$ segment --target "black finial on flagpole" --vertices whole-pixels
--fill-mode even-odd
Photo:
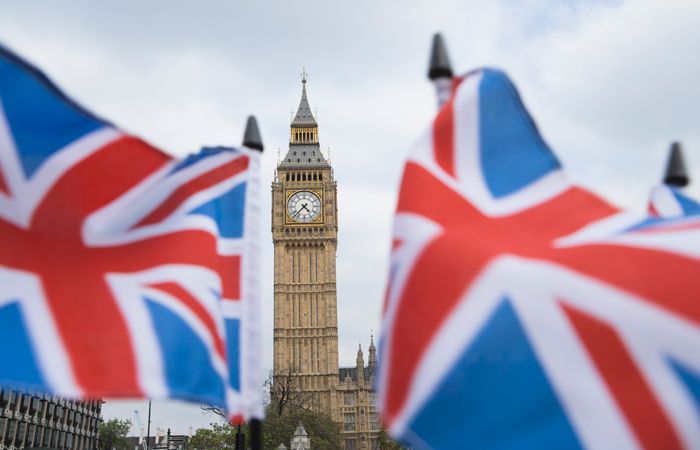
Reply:
[[[681,143],[677,142],[673,142],[671,146],[668,162],[664,178],[664,183],[671,186],[678,187],[683,187],[689,184],[690,181],[687,172],[682,151]]]
[[[453,73],[449,58],[444,41],[440,33],[436,33],[433,37],[432,47],[430,57],[428,76],[430,80],[435,80],[439,78],[452,78]]]
[[[243,145],[249,148],[261,151],[262,152],[264,148],[258,125],[256,117],[252,115],[248,117],[244,133],[243,141]]]

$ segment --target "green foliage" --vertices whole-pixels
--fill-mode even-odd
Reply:
[[[220,424],[212,423],[210,428],[203,428],[197,429],[195,433],[189,441],[188,448],[195,450],[224,450],[235,449],[235,440],[238,428],[227,424]],[[241,430],[245,433],[245,427]]]
[[[287,448],[298,424],[302,423],[310,438],[312,450],[336,450],[343,447],[338,425],[331,420],[328,416],[312,411],[296,408],[288,408],[284,414],[280,415],[276,414],[272,407],[268,407],[266,417],[262,425],[262,446],[264,450],[276,450],[282,442]]]
[[[99,429],[99,448],[102,450],[112,450],[113,448],[119,450],[127,450],[128,448],[126,437],[131,427],[131,421],[127,419],[121,420],[115,418],[102,423]]]
[[[405,448],[395,441],[391,439],[387,432],[382,428],[378,437],[379,443],[379,450],[404,450]]]

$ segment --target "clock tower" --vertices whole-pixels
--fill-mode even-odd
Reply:
[[[311,408],[332,415],[334,391],[339,378],[336,284],[337,217],[336,186],[331,166],[321,153],[319,144],[318,125],[309,106],[306,89],[306,75],[302,73],[302,91],[300,105],[291,123],[288,153],[277,167],[275,179],[272,185],[272,231],[274,247],[274,351],[273,374],[276,382],[283,376],[293,376]]]

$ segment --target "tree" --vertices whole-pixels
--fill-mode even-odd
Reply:
[[[299,377],[295,375],[291,368],[288,369],[275,376],[268,374],[268,378],[265,382],[265,386],[269,389],[270,397],[270,404],[274,412],[279,416],[283,415],[288,409],[297,409],[308,410],[310,405],[310,400],[307,394],[300,389]]]
[[[398,443],[392,439],[390,437],[383,427],[380,431],[378,441],[379,439],[379,450],[404,450],[405,448]]]
[[[311,445],[314,450],[335,450],[343,447],[339,427],[330,417],[324,414],[310,410],[310,397],[300,389],[299,378],[290,368],[279,375],[274,376],[270,373],[265,381],[264,386],[269,395],[265,402],[266,417],[262,422],[262,446],[264,450],[277,450],[281,442],[288,446],[298,424],[302,423],[311,440]],[[226,446],[228,442],[235,443],[236,427],[229,423],[225,410],[219,407],[201,405],[202,411],[216,415],[222,420],[223,424],[211,424],[212,429],[198,429],[190,442],[189,448],[198,450],[223,449],[236,448]],[[242,432],[246,437],[248,443],[250,438],[247,427],[243,425]]]
[[[122,420],[114,418],[104,422],[99,429],[99,448],[102,450],[128,450],[128,445],[126,437],[130,429],[132,424],[129,419]]]
[[[311,448],[315,450],[336,450],[343,447],[339,427],[331,418],[324,414],[305,409],[290,407],[286,409],[284,414],[280,415],[271,407],[274,405],[268,405],[266,417],[262,425],[263,432],[262,441],[263,450],[276,450],[283,442],[287,447],[299,423],[302,423],[311,440]]]
[[[236,429],[226,424],[220,424],[212,423],[210,429],[204,428],[197,429],[195,433],[189,441],[188,448],[195,450],[230,450],[235,449],[235,445]]]

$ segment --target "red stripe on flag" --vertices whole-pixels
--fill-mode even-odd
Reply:
[[[433,124],[433,142],[434,154],[436,162],[445,172],[454,177],[455,175],[454,152],[454,97],[451,97],[449,101],[442,106]]]
[[[596,318],[568,305],[560,304],[579,334],[593,361],[634,432],[644,448],[653,449],[678,449],[683,447],[673,427],[643,375],[638,369],[617,332],[612,328]]]
[[[655,207],[655,206],[653,202],[649,202],[648,207],[648,213],[653,216],[657,217],[661,216]]]
[[[229,162],[202,174],[179,187],[163,202],[153,211],[135,226],[141,226],[156,223],[164,219],[173,212],[186,200],[194,194],[200,191],[211,187],[247,169],[249,161],[248,156],[241,156]]]
[[[46,295],[47,303],[55,320],[62,342],[65,346],[79,387],[89,396],[143,396],[137,377],[136,360],[132,343],[127,325],[121,311],[113,299],[111,289],[103,278],[101,272],[96,273],[82,261],[66,261],[67,253],[62,260],[56,252],[47,252],[44,260],[37,264],[42,270],[42,287]],[[76,274],[80,274],[80,278],[76,279]]]
[[[0,171],[0,192],[7,194],[9,194],[9,191],[7,187],[7,183],[6,183],[3,175],[1,169]]]
[[[47,236],[60,236],[80,238],[83,222],[88,215],[118,198],[171,160],[167,155],[136,138],[125,136],[107,145],[75,165],[59,179],[40,204],[32,219],[32,230]]]
[[[224,343],[219,334],[214,320],[204,306],[193,296],[186,290],[176,283],[170,282],[151,284],[150,286],[156,289],[171,295],[184,304],[186,308],[193,312],[196,317],[202,322],[212,338],[216,352],[223,358],[225,358],[225,348]]]
[[[222,256],[220,262],[220,275],[222,282],[222,298],[229,300],[238,300],[241,298],[240,291],[241,265],[241,258],[238,254],[234,256]]]

